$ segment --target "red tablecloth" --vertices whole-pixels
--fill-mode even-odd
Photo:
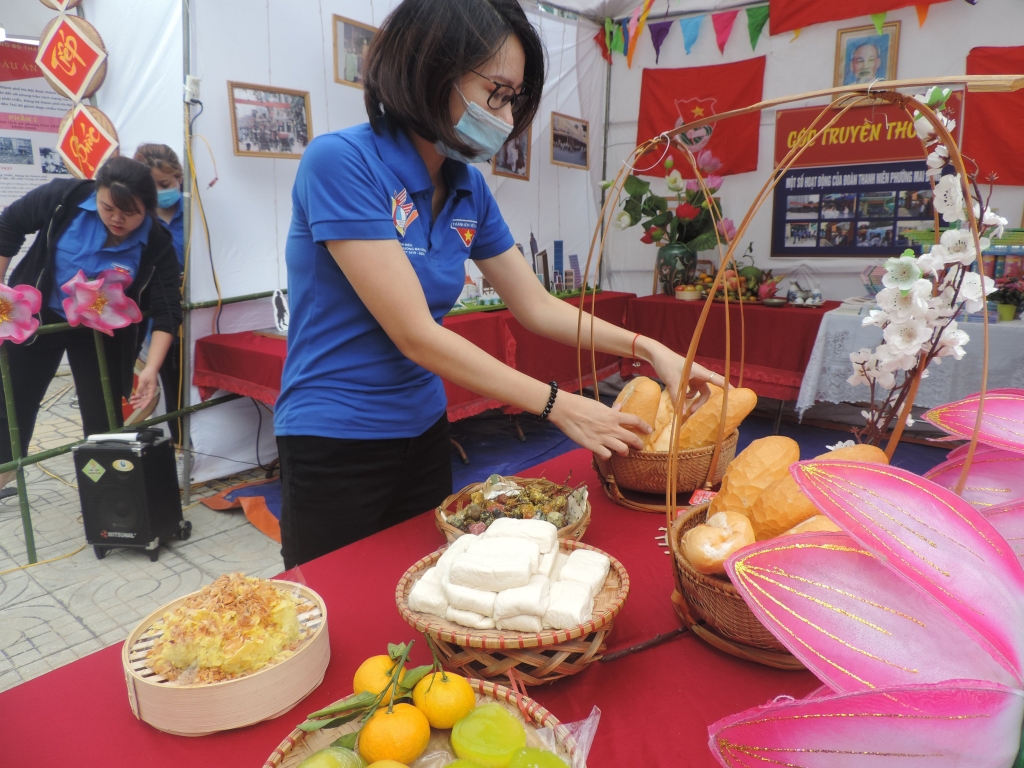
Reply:
[[[209,766],[257,768],[304,715],[350,693],[353,672],[365,657],[384,652],[386,643],[413,639],[416,633],[402,621],[394,605],[394,589],[405,568],[443,543],[428,513],[302,566],[302,577],[327,603],[332,658],[322,685],[284,716],[243,729],[199,738],[176,737],[158,731],[132,717],[117,644],[0,694],[0,719],[5,735],[0,764],[14,766],[143,766],[147,768]],[[764,703],[783,693],[801,698],[819,685],[808,672],[785,672],[742,661],[713,649],[688,633],[665,644],[609,663],[596,663],[578,675],[529,691],[565,723],[585,718],[596,703],[603,713],[588,765],[592,768],[659,766],[710,768],[717,765],[707,750],[707,726],[723,716]],[[669,599],[672,586],[671,561],[654,542],[663,518],[614,506],[602,493],[588,453],[579,449],[521,474],[562,479],[572,470],[574,478],[589,481],[594,518],[584,540],[617,556],[630,574],[631,592],[609,638],[612,649],[627,647],[679,626]],[[413,664],[430,661],[421,636],[416,638]]]
[[[218,389],[252,397],[273,407],[280,390],[280,381],[287,349],[286,341],[247,332],[209,335],[196,342],[193,382],[199,389],[203,400],[209,399]],[[502,362],[543,381],[556,380],[567,390],[577,386],[576,357],[574,349],[532,334],[520,325],[507,309],[489,312],[480,312],[444,318],[444,325]],[[452,422],[504,405],[445,381],[449,418]],[[626,305],[634,294],[611,292],[598,294],[596,307],[598,316],[620,326],[624,323]],[[618,358],[608,355],[598,355],[599,379],[607,378],[618,370]],[[585,371],[589,370],[589,359],[585,364]]]
[[[746,348],[743,385],[754,390],[759,396],[787,400],[796,400],[823,314],[838,306],[839,302],[827,302],[820,308],[768,307],[761,305],[744,305]],[[669,296],[655,295],[631,300],[628,307],[626,325],[630,330],[655,338],[681,354],[686,354],[705,302],[699,301],[681,301]],[[697,362],[719,373],[724,373],[725,335],[725,303],[713,303],[697,352]],[[737,384],[740,355],[740,307],[730,301],[731,359],[732,383]],[[631,365],[632,361],[623,359],[623,374],[638,372]],[[653,375],[653,369],[644,363],[638,371],[645,375]]]

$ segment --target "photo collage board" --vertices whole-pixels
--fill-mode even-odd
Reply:
[[[910,230],[934,230],[933,194],[923,160],[790,169],[775,187],[772,244],[772,256],[895,256],[917,245],[906,236]]]

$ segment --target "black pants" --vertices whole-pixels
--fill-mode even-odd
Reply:
[[[309,436],[279,436],[277,440],[281,465],[282,490],[281,531],[284,568],[291,568],[437,507],[452,490],[448,416],[444,415],[421,436],[413,438],[370,440],[337,439]]]
[[[171,413],[179,408],[180,354],[181,349],[179,337],[175,336],[174,341],[170,348],[159,372],[165,401],[166,412]],[[180,445],[180,419],[174,419],[166,423],[171,435],[172,440],[175,445]]]
[[[93,330],[82,327],[66,331],[38,336],[32,344],[22,345],[7,342],[16,411],[21,441],[21,455],[27,454],[40,405],[66,350],[77,392],[84,436],[110,431],[101,383]],[[104,335],[104,345],[117,425],[122,425],[120,367],[120,341]],[[11,461],[12,455],[6,407],[7,392],[0,395],[0,464]],[[42,319],[45,324],[64,322],[63,318],[44,308]]]

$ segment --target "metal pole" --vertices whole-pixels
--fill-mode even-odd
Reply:
[[[191,438],[190,434],[191,420],[188,409],[191,397],[191,377],[192,361],[191,308],[183,312],[180,343],[182,353],[180,392],[180,404],[185,412],[180,422],[180,445],[182,453],[182,474],[180,478],[180,485],[183,491],[183,504],[188,507],[191,496]],[[183,238],[187,254],[191,255],[192,205],[194,180],[191,173],[191,163],[186,160],[183,164]],[[183,68],[183,86],[191,72],[191,41],[190,37],[191,23],[189,0],[182,0]],[[183,99],[183,133],[187,158],[190,151],[190,102]],[[190,301],[190,285],[191,257],[186,262],[188,269],[183,277],[183,303],[186,307]]]
[[[99,372],[108,421],[109,429],[113,431],[118,429],[120,425],[116,413],[110,386],[110,381],[103,335],[100,331],[94,330],[93,334],[97,353]]]
[[[602,175],[602,181],[608,178],[607,168],[608,164],[608,134],[610,127],[610,101],[612,78],[612,66],[610,62],[606,62],[606,77],[604,131],[603,140]],[[596,277],[597,287],[602,285],[602,274],[605,268],[605,261],[602,253],[600,257],[600,268]],[[601,205],[599,210],[603,210],[606,199],[607,191],[602,185],[601,198]],[[602,217],[600,223],[600,230],[601,242],[604,243],[604,218]]]
[[[0,343],[0,376],[4,388],[9,434],[13,459],[18,462],[21,458],[21,444],[20,433],[14,401],[14,390],[10,372],[8,349],[5,344]],[[30,510],[24,476],[24,470],[20,465],[15,468],[16,482],[29,564],[37,563],[37,559]]]

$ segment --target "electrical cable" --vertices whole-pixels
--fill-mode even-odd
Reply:
[[[262,413],[259,402],[254,398],[249,397],[256,409],[258,416],[258,425],[256,439],[256,457],[258,466],[265,471],[269,472],[272,471],[272,467],[263,465],[260,458],[259,450],[259,446],[262,424]]]
[[[70,557],[80,552],[86,548],[89,544],[83,544],[82,546],[72,552],[52,558],[9,569],[4,571],[0,571],[0,577],[22,570],[32,567],[49,563]]]
[[[194,183],[193,190],[195,202],[198,206],[205,237],[211,271],[217,295],[217,303],[212,328],[213,332],[220,333],[219,323],[222,310],[222,295],[213,258],[210,234],[207,220],[199,189],[199,185]],[[194,180],[197,176],[191,144],[191,134],[186,143],[186,150],[190,169]],[[217,181],[216,175],[210,186]]]

